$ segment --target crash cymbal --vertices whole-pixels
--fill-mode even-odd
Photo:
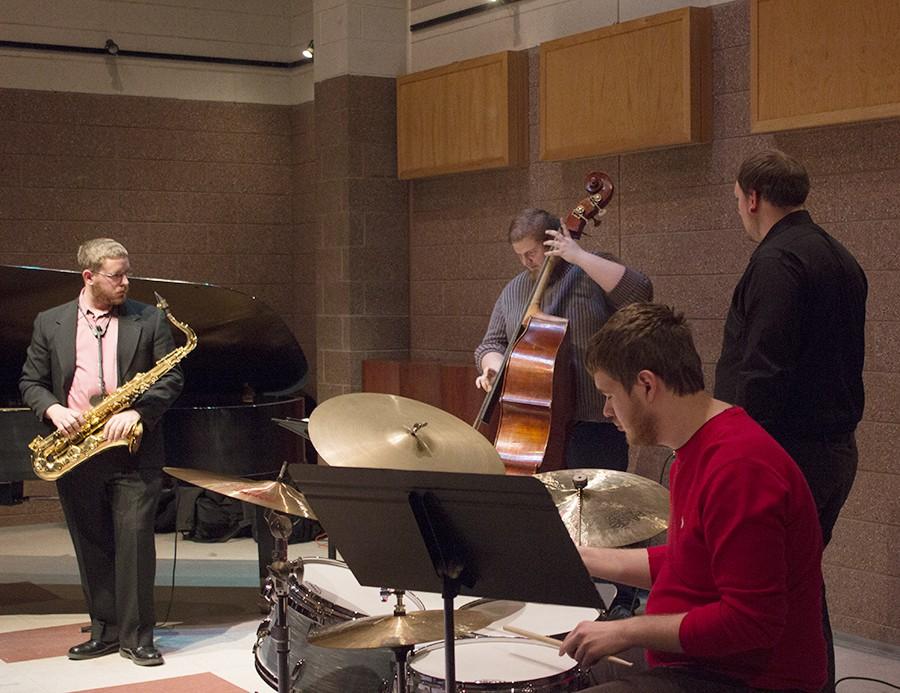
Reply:
[[[475,429],[449,413],[421,402],[395,395],[370,393],[353,393],[335,397],[317,405],[309,419],[309,435],[319,454],[326,463],[333,466],[410,470],[504,474],[504,467],[494,446]]]
[[[383,615],[359,619],[312,631],[308,637],[308,642],[319,647],[348,649],[394,648],[441,640],[444,636],[444,610],[413,611],[402,615]],[[487,626],[495,620],[490,614],[476,609],[454,611],[454,630],[455,638],[465,637]]]
[[[310,519],[317,519],[302,493],[286,483],[272,480],[253,480],[240,477],[233,477],[191,468],[163,467],[164,471],[174,477],[209,490],[234,498],[281,512]]]
[[[580,546],[617,547],[649,539],[666,529],[668,522],[669,501],[668,492],[663,486],[643,477],[629,473],[602,469],[565,469],[556,471],[536,474],[548,489],[575,544]]]

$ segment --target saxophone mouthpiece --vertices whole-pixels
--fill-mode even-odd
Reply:
[[[159,309],[167,313],[169,312],[169,307],[167,302],[159,293],[154,291],[154,294],[157,302],[156,304]]]

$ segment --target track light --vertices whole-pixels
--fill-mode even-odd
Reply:
[[[308,59],[312,59],[314,54],[314,41],[310,40],[307,47],[302,52],[303,57]]]
[[[104,47],[108,54],[114,56],[118,54],[119,50],[119,46],[111,39],[107,39]]]

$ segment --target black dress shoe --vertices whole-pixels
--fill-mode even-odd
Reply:
[[[120,656],[131,659],[135,664],[143,666],[153,666],[165,664],[159,651],[153,646],[141,646],[134,648],[120,648]]]
[[[72,660],[83,660],[90,659],[110,654],[119,649],[118,642],[108,643],[92,639],[68,649],[68,658]]]

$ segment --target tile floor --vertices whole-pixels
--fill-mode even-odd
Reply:
[[[112,691],[119,693],[227,693],[245,691],[264,693],[271,690],[255,671],[252,650],[257,628],[263,618],[258,605],[256,546],[251,539],[236,539],[222,544],[207,544],[178,540],[174,598],[171,589],[175,534],[158,535],[157,608],[160,620],[168,614],[168,624],[157,629],[157,644],[167,663],[160,667],[139,667],[115,654],[89,661],[71,662],[64,656],[68,647],[84,639],[79,627],[86,622],[74,555],[68,535],[62,525],[33,525],[0,529],[0,693],[54,693]],[[880,678],[900,686],[900,659],[897,651],[887,648],[880,651],[866,649],[867,642],[845,641],[837,650],[838,676],[854,675]],[[838,693],[881,693],[891,689],[875,683],[848,681],[838,686]],[[326,556],[325,546],[309,543],[290,546],[290,557]]]

